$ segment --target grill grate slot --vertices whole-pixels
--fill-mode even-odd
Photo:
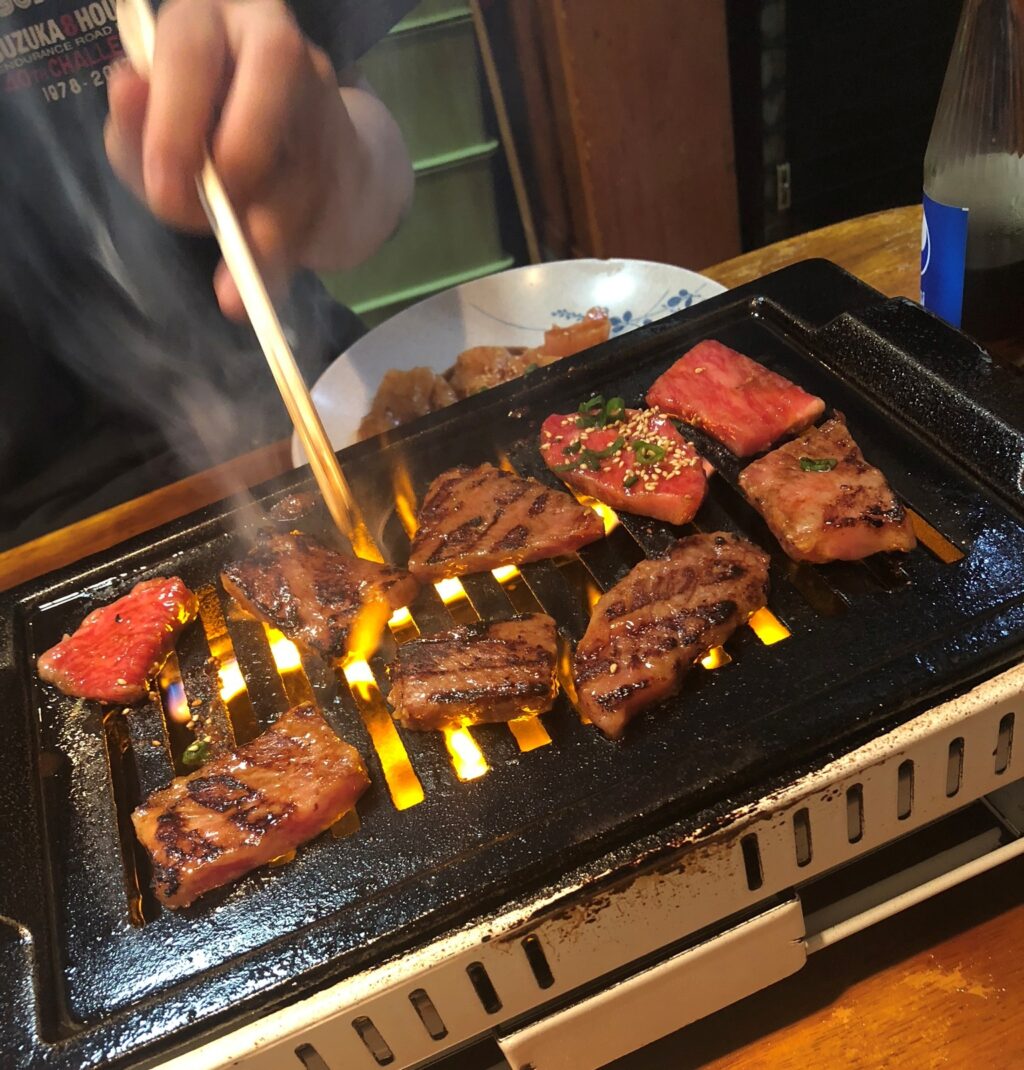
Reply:
[[[477,996],[485,1012],[493,1015],[502,1009],[502,1003],[486,969],[480,961],[468,964],[466,972]]]
[[[383,1066],[387,1065],[394,1061],[394,1053],[370,1018],[363,1016],[353,1020],[352,1025],[357,1034],[378,1065]]]
[[[959,792],[962,782],[964,762],[964,737],[957,737],[950,742],[948,750],[946,785],[946,797],[953,797]]]
[[[847,830],[848,842],[852,844],[858,843],[862,839],[864,831],[864,817],[863,786],[859,783],[851,786],[846,792],[847,818]]]
[[[1010,764],[1011,758],[1015,716],[1012,712],[1003,716],[1000,721],[996,748],[994,753],[995,763],[995,773],[1000,774],[1005,773]]]

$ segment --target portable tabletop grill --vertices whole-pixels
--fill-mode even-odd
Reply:
[[[325,664],[239,612],[217,583],[219,567],[244,551],[258,526],[297,527],[339,543],[323,512],[279,522],[267,511],[311,481],[299,471],[258,489],[255,501],[219,505],[3,596],[0,683],[6,739],[0,758],[0,993],[3,1067],[337,1068],[415,1065],[492,1034],[515,1067],[594,1067],[795,971],[810,951],[1021,849],[1005,790],[996,822],[885,884],[887,901],[816,894],[814,880],[1014,781],[1012,735],[1024,681],[1024,388],[964,338],[907,301],[890,301],[820,260],[787,269],[434,415],[389,437],[349,447],[340,457],[366,524],[384,558],[404,565],[417,501],[434,475],[455,464],[492,461],[557,486],[535,448],[540,421],[598,392],[639,404],[650,382],[697,340],[713,336],[778,370],[844,413],[854,436],[912,511],[921,546],[907,557],[819,567],[790,562],[736,488],[737,460],[695,430],[691,437],[718,469],[695,528],[739,531],[772,553],[771,604],[689,674],[679,697],[635,721],[617,744],[583,721],[573,705],[567,657],[600,593],[684,530],[603,510],[608,537],[568,558],[442,582],[393,617],[382,648],[368,661]],[[310,696],[367,761],[373,784],[354,814],[289,857],[179,911],[162,910],[150,892],[147,859],[131,833],[130,810],[183,768],[181,755],[198,733],[227,745],[252,738],[289,706]],[[560,624],[563,696],[543,718],[432,734],[397,729],[388,712],[386,666],[398,642],[466,620],[544,609]],[[159,574],[179,574],[201,597],[201,622],[185,631],[159,682],[160,702],[126,711],[67,699],[37,681],[34,659],[96,606]]]

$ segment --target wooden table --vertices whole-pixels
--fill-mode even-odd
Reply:
[[[1024,1024],[1018,1012],[1024,998],[1024,864],[1024,860],[994,871],[860,935],[813,956],[800,974],[692,1026],[622,1062],[623,1069],[720,1070],[869,1070],[898,1066],[903,1070],[974,1067],[996,1070],[1024,1067]],[[289,467],[287,444],[281,442],[0,555],[0,589],[14,585],[214,501],[241,485],[252,485]],[[731,287],[806,257],[828,257],[889,295],[918,296],[920,208],[887,211],[836,225],[744,255],[705,270],[708,275]]]

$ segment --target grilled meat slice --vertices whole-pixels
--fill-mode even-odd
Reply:
[[[714,340],[705,340],[686,353],[653,383],[646,396],[647,402],[706,431],[738,456],[748,456],[768,449],[773,443],[810,425],[824,412],[824,402],[762,365]]]
[[[747,541],[735,535],[720,532],[681,538],[664,558],[642,562],[599,599],[586,632],[574,655],[574,677],[581,708],[608,737],[619,738],[629,720],[642,710],[674,694],[691,665],[711,648],[720,645],[754,612],[766,604],[769,585],[767,555]]]
[[[910,551],[917,545],[909,517],[880,470],[869,464],[852,438],[840,414],[747,466],[738,477],[742,491],[765,519],[787,554],[795,560],[822,563],[837,560],[857,560],[881,551]]]
[[[682,525],[693,519],[705,497],[711,467],[679,433],[671,421],[656,410],[624,409],[620,420],[605,427],[579,427],[579,413],[550,416],[542,425],[540,450],[549,467],[569,485],[617,509]]]
[[[358,432],[358,439],[362,440],[395,428],[416,418],[439,410],[454,402],[458,398],[447,380],[428,367],[416,367],[406,370],[392,369],[386,372],[377,391],[370,410],[362,420]]]
[[[38,659],[39,676],[68,695],[110,703],[131,703],[143,700],[148,694],[147,682],[155,675],[173,648],[178,635],[198,611],[198,600],[180,578],[153,578],[137,584],[129,594],[90,613],[72,636],[65,637]]]
[[[253,549],[241,560],[228,564],[221,573],[222,584],[247,612],[269,623],[296,642],[325,656],[344,655],[357,631],[361,649],[376,642],[391,612],[413,601],[420,585],[404,570],[331,550],[310,536],[302,533],[276,534],[261,532]],[[359,629],[353,627],[359,617]]]
[[[604,536],[603,524],[598,515],[565,494],[484,463],[476,468],[458,467],[443,473],[431,483],[418,517],[418,529],[412,543],[408,569],[423,582],[492,569],[505,564],[521,564],[571,552]]]
[[[162,904],[174,908],[188,905],[207,892],[228,883],[318,835],[354,806],[370,783],[358,751],[338,738],[315,708],[307,702],[284,713],[271,728],[236,751],[214,759],[188,776],[175,778],[168,787],[155,792],[131,814],[136,834],[152,859],[154,891]]]
[[[555,622],[550,616],[534,614],[503,621],[480,622],[407,642],[398,648],[397,658],[391,670],[393,683],[389,698],[399,723],[411,729],[440,729],[449,726],[504,721],[549,711],[556,693],[555,678],[556,642]]]

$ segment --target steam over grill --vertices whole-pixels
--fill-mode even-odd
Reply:
[[[294,523],[266,520],[263,511],[309,478],[293,474],[260,490],[258,505],[207,511],[5,597],[0,691],[9,737],[0,757],[0,854],[11,876],[0,884],[0,929],[0,1002],[6,1008],[0,1062],[16,1067],[48,1049],[54,1065],[80,1067],[154,1057],[186,1039],[228,1027],[454,928],[568,871],[676,823],[694,828],[827,759],[909,720],[922,706],[1015,661],[1024,647],[1024,542],[1020,478],[1024,441],[1004,416],[1022,401],[1019,386],[978,365],[967,341],[905,303],[888,303],[829,265],[811,263],[787,270],[429,418],[386,444],[366,442],[344,452],[342,462],[374,544],[385,560],[405,564],[418,500],[433,477],[452,464],[489,461],[555,485],[535,447],[539,422],[597,392],[639,403],[648,384],[688,346],[710,335],[763,361],[843,411],[857,440],[912,512],[921,547],[906,558],[817,567],[790,562],[736,488],[739,461],[695,432],[698,447],[719,469],[695,528],[741,532],[772,554],[772,600],[724,648],[710,651],[675,701],[635,722],[619,745],[606,740],[576,711],[568,658],[598,597],[640,560],[665,549],[681,530],[602,509],[608,537],[568,558],[439,582],[393,616],[379,652],[332,665],[302,654],[276,630],[242,616],[217,583],[218,568],[242,551],[258,523],[300,528],[339,544],[322,510]],[[292,857],[176,913],[161,909],[149,890],[148,864],[132,833],[129,812],[146,795],[183,771],[182,754],[198,733],[220,748],[251,740],[287,707],[310,698],[366,759],[373,785],[354,813]],[[429,734],[399,730],[388,712],[386,666],[399,642],[461,622],[545,611],[560,624],[562,698],[543,718]],[[123,713],[57,697],[34,678],[34,659],[90,610],[148,574],[180,574],[200,597],[200,624],[187,630],[159,680],[160,702]],[[973,376],[971,403],[947,385],[956,375]],[[535,977],[545,953],[527,950]]]

